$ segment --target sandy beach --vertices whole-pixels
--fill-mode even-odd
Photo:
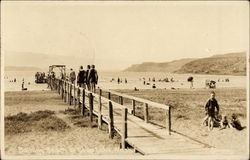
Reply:
[[[15,134],[5,134],[5,154],[9,156],[12,155],[58,155],[101,155],[120,155],[133,154],[132,150],[120,150],[119,143],[120,142],[118,137],[116,137],[112,140],[108,138],[107,130],[104,129],[100,131],[96,128],[96,124],[89,125],[89,119],[87,115],[82,118],[82,126],[76,126],[72,120],[69,115],[62,113],[70,107],[63,102],[58,94],[54,92],[50,91],[29,91],[25,92],[5,92],[5,117],[7,116],[14,115],[20,112],[29,113],[33,112],[38,111],[48,110],[55,111],[55,116],[61,119],[69,125],[71,129],[67,129],[64,131],[53,131],[43,132],[35,131],[23,133]]]
[[[215,128],[211,131],[208,131],[208,128],[202,125],[202,121],[205,116],[204,104],[209,97],[210,89],[184,89],[176,90],[155,89],[146,90],[141,90],[137,91],[129,90],[116,90],[119,92],[151,100],[159,103],[173,106],[172,113],[172,127],[175,132],[180,134],[184,136],[217,149],[227,149],[234,153],[238,155],[246,154],[248,150],[247,132],[248,128],[239,131],[234,128],[229,128],[221,130],[219,128]],[[216,98],[220,106],[220,114],[227,115],[229,120],[234,112],[238,117],[243,127],[248,125],[247,118],[247,113],[246,90],[239,88],[224,88],[214,90],[216,93]],[[150,121],[163,126],[165,125],[164,111],[159,109],[153,108],[149,108],[149,113]],[[143,108],[138,104],[137,116],[143,117]],[[124,105],[130,106],[132,102],[124,101]]]
[[[46,84],[38,84],[34,83],[34,77],[32,77],[33,72],[27,72],[30,74],[25,73],[21,76],[29,75],[27,79],[32,82],[27,87],[29,91],[14,91],[19,90],[18,83],[8,82],[5,78],[5,107],[4,109],[5,117],[15,115],[21,112],[28,113],[47,110],[55,111],[55,116],[63,121],[71,127],[64,131],[57,132],[53,131],[45,132],[30,132],[11,135],[5,134],[5,151],[6,155],[101,155],[135,155],[131,150],[120,150],[119,145],[119,136],[110,141],[106,130],[99,131],[96,127],[89,126],[88,118],[81,120],[82,126],[73,125],[81,122],[73,122],[69,115],[62,113],[70,107],[63,102],[58,94],[48,89]],[[110,82],[108,76],[111,77],[119,75],[119,73],[113,74],[111,73],[101,74],[104,78],[99,82],[98,87],[106,89],[114,89],[119,92],[147,99],[163,104],[174,106],[172,113],[172,125],[173,131],[181,135],[198,142],[219,149],[225,149],[229,150],[236,155],[244,155],[247,151],[247,129],[239,131],[232,128],[221,130],[217,128],[209,132],[206,127],[202,126],[201,122],[204,117],[204,111],[203,106],[209,95],[210,89],[205,89],[203,81],[208,78],[212,79],[219,78],[214,76],[196,76],[197,81],[194,82],[194,88],[190,89],[190,83],[186,81],[187,75],[176,75],[177,82],[155,82],[157,88],[153,90],[151,85],[143,85],[143,81],[138,78],[144,76],[142,73],[137,75],[137,77],[130,73],[121,73],[125,76],[130,76],[127,83],[122,83],[118,84],[116,81]],[[246,96],[245,81],[246,78],[239,76],[230,76],[230,82],[218,82],[215,90],[221,109],[221,113],[229,116],[233,113],[237,114],[243,126],[247,126]],[[165,125],[165,120],[161,110],[154,109],[149,107],[149,115],[150,121],[161,125]],[[142,118],[142,108],[139,103],[137,106],[137,116]],[[124,105],[130,106],[132,103],[125,100]],[[157,73],[156,75],[150,75],[160,78],[161,74]],[[133,90],[135,86],[140,90],[138,91]],[[225,78],[229,76],[219,76],[220,78]]]

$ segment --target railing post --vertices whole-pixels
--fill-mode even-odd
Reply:
[[[111,100],[111,92],[108,92],[108,99]]]
[[[78,87],[77,92],[77,101],[79,109],[80,109],[81,105],[80,98],[80,87]]]
[[[60,83],[61,85],[60,81],[61,82],[59,78],[58,80],[58,93],[60,96],[60,86],[61,88]]]
[[[144,103],[144,120],[147,124],[148,122],[148,104],[146,103]]]
[[[121,139],[121,143],[122,149],[125,149],[126,148],[126,144],[127,132],[127,108],[123,108],[122,111],[122,128],[121,133],[122,131]]]
[[[62,80],[61,87],[61,96],[63,100],[64,97],[64,80]]]
[[[68,103],[70,103],[70,85],[68,81],[67,85],[68,91],[67,89],[68,94],[67,95]]]
[[[171,106],[168,107],[170,108],[166,110],[166,128],[169,135],[171,135]]]
[[[92,123],[93,119],[93,97],[92,93],[89,93],[89,106],[90,110],[89,108],[90,114],[90,120]]]
[[[65,104],[66,102],[67,98],[66,100],[67,96],[67,84],[65,80],[64,85],[64,100]]]
[[[101,98],[102,94],[102,90],[100,88],[99,93],[99,101],[98,114],[98,128],[101,129],[102,123],[102,103]]]
[[[109,138],[111,138],[112,139],[114,135],[113,130],[114,130],[114,126],[113,111],[113,106],[111,101],[109,101],[109,108],[108,109],[109,113],[108,111],[109,115],[109,122],[108,126],[109,132]]]
[[[123,104],[123,97],[121,96],[119,96],[119,100],[120,98],[119,102],[122,106]]]
[[[76,95],[75,91],[76,91],[76,87],[74,83],[73,87],[74,85],[73,89],[75,89],[73,90],[74,94],[73,93],[73,98],[74,102],[73,100],[75,108],[76,106]]]
[[[84,115],[85,109],[85,89],[83,87],[82,96],[82,107],[81,114]]]
[[[72,83],[70,83],[70,87],[69,96],[69,105],[72,105]]]
[[[132,113],[135,117],[135,101],[136,100],[132,99],[132,112],[134,113]]]

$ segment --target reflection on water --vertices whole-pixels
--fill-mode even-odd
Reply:
[[[246,84],[247,80],[246,76],[239,76],[217,75],[204,75],[182,74],[177,74],[158,72],[137,72],[139,73],[133,72],[99,72],[99,81],[98,85],[102,88],[109,89],[134,89],[135,87],[139,89],[148,89],[152,88],[152,85],[155,84],[157,88],[164,88],[168,89],[173,88],[189,88],[191,83],[187,82],[187,77],[194,76],[194,82],[193,84],[194,88],[205,88],[205,80],[208,79],[216,81],[216,88],[231,87],[235,87],[246,88]],[[25,85],[29,90],[47,90],[47,84],[35,84],[35,71],[6,71],[4,74],[4,91],[20,91],[21,89],[22,80],[24,79]],[[159,79],[166,79],[174,78],[174,82],[158,82]],[[151,84],[149,85],[143,85],[143,78],[145,78],[146,82]],[[117,80],[118,76],[123,82],[118,85]],[[230,82],[225,82],[225,78],[229,78]],[[152,78],[155,78],[156,82],[152,82]],[[9,82],[14,80],[15,77],[17,82]],[[125,78],[127,79],[128,83],[124,83]],[[110,82],[113,77],[114,81]],[[220,79],[220,82],[217,81]]]

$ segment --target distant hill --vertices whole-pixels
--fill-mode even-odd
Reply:
[[[230,54],[216,55],[212,56],[212,57],[197,59],[186,64],[182,66],[179,70],[175,71],[175,73],[186,73],[205,74],[211,74],[230,75],[246,75],[246,53],[228,53]]]
[[[181,68],[183,65],[192,61],[196,59],[190,58],[186,58],[188,59],[182,59],[169,62],[158,63],[150,62],[145,62],[141,64],[135,64],[128,68],[123,71],[132,72],[170,72],[168,73],[173,72]]]
[[[42,71],[42,69],[37,67],[33,67],[21,66],[5,66],[4,70],[7,71]]]

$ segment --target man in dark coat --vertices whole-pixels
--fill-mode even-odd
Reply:
[[[89,72],[89,79],[88,77],[91,89],[92,90],[90,91],[95,93],[96,88],[96,84],[98,83],[98,76],[97,72],[95,68],[95,65],[92,65],[92,67],[90,71]]]
[[[83,66],[80,66],[80,67],[77,78],[77,83],[79,87],[83,87],[85,90],[86,86],[86,72],[87,71],[83,70]]]

